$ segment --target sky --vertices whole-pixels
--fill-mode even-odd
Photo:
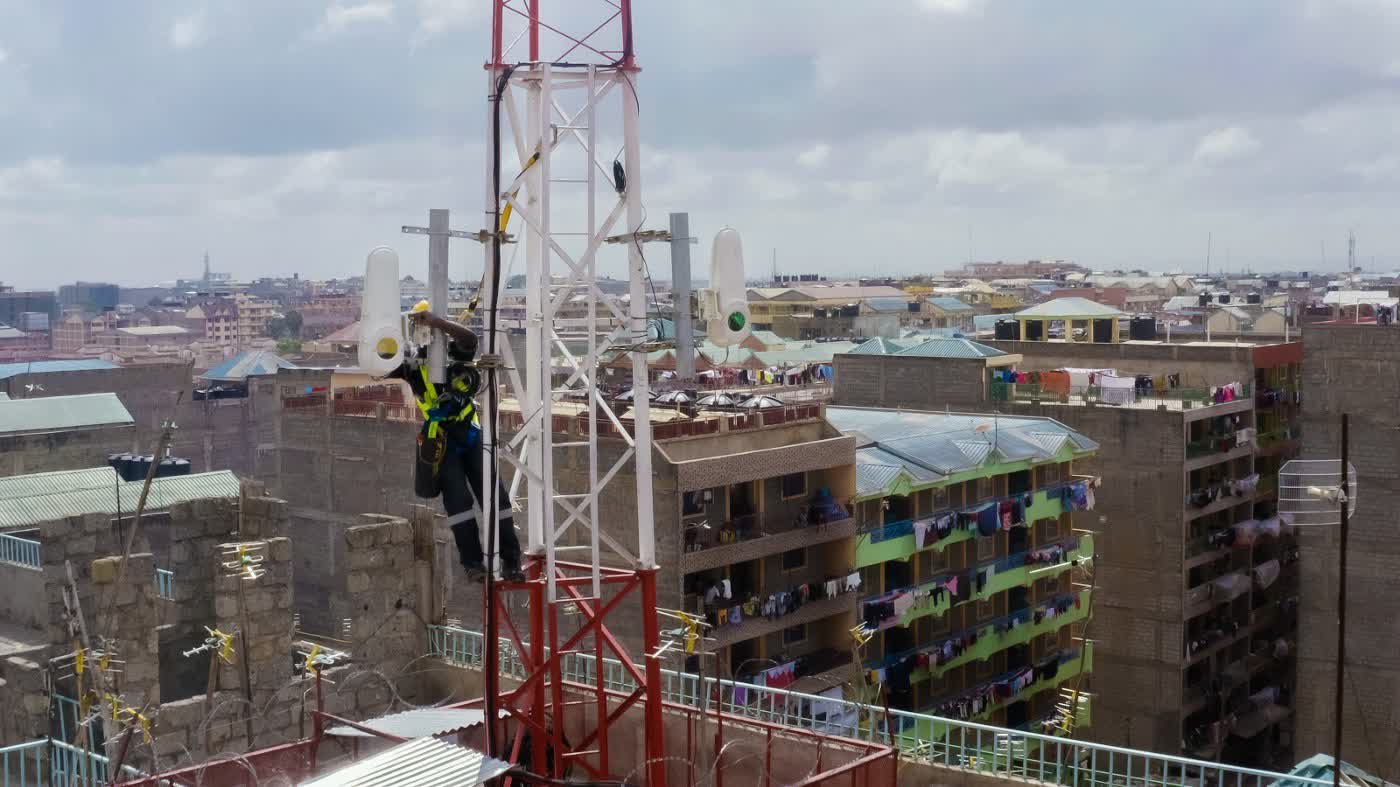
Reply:
[[[884,0],[878,3],[795,0],[633,0],[642,140],[641,190],[650,228],[664,228],[667,212],[689,211],[702,269],[712,234],[727,223],[743,232],[748,269],[839,276],[940,272],[970,259],[1072,259],[1100,269],[1201,270],[1209,237],[1215,269],[1340,269],[1352,229],[1360,265],[1382,271],[1400,266],[1400,225],[1389,214],[1400,187],[1400,0],[1181,0],[1167,4],[1105,0]],[[359,273],[367,250],[382,243],[399,248],[406,274],[425,271],[425,242],[398,234],[400,225],[425,223],[429,207],[450,207],[458,229],[482,225],[490,0],[149,0],[126,2],[0,0],[0,282],[45,288],[80,278],[141,285],[198,275],[203,254],[239,279],[276,274],[323,278]],[[582,32],[607,7],[602,0],[568,0],[549,21]],[[453,278],[479,277],[481,252],[472,242],[453,242]],[[561,223],[581,211],[561,199]],[[603,272],[622,273],[621,259],[606,258]],[[649,266],[665,260],[664,248],[652,247]]]

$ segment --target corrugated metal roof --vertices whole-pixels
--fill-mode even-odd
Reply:
[[[484,711],[477,709],[443,708],[419,708],[370,719],[360,722],[364,726],[386,734],[402,738],[414,738],[429,737],[457,731],[480,724],[484,718]],[[325,734],[343,737],[376,737],[372,734],[352,727],[342,725],[328,729]],[[501,711],[502,716],[509,716],[508,712]]]
[[[908,347],[894,354],[902,356],[948,358],[985,358],[1005,355],[1005,351],[964,338],[950,338],[936,337]]]
[[[509,764],[469,749],[428,737],[406,742],[329,774],[302,783],[304,787],[397,787],[409,785],[416,787],[477,787],[503,774],[511,768]]]
[[[86,468],[88,469],[55,471],[0,477],[0,501],[46,494],[57,494],[88,489],[95,489],[113,485],[115,481],[115,471],[109,467]]]
[[[296,369],[295,365],[271,352],[264,350],[243,352],[206,371],[201,377],[207,380],[243,380],[250,376],[274,375],[278,369]]]
[[[926,297],[926,301],[932,305],[942,310],[950,312],[969,312],[973,310],[971,306],[965,303],[956,297],[945,296]]]
[[[1290,775],[1311,779],[1330,780],[1333,776],[1335,758],[1330,755],[1319,753],[1299,763],[1290,771]],[[1375,776],[1345,761],[1342,761],[1342,784],[1351,786],[1362,785],[1369,787],[1400,787],[1400,786]],[[1281,780],[1274,783],[1273,787],[1296,787],[1303,782]]]
[[[889,355],[894,354],[908,347],[908,342],[903,342],[881,337],[875,337],[849,350],[846,354],[867,355]]]
[[[93,370],[119,368],[114,364],[99,360],[51,360],[0,364],[0,380],[24,374],[39,374],[61,372]]]
[[[115,473],[108,469],[102,478],[90,470],[35,474],[4,479],[14,497],[0,497],[0,529],[32,526],[48,521],[89,514],[128,514],[134,511],[144,480],[117,483]],[[178,503],[199,499],[238,497],[240,480],[230,471],[219,471],[154,479],[145,510],[152,512],[165,510]],[[82,475],[64,478],[65,473]],[[23,484],[31,485],[25,494]]]
[[[1124,311],[1080,297],[1066,297],[1054,299],[1031,307],[1014,314],[1017,318],[1026,317],[1048,319],[1056,319],[1122,316]]]
[[[10,400],[0,403],[0,434],[18,434],[80,429],[114,425],[131,425],[135,421],[114,393],[96,393],[79,395],[42,397]]]
[[[1051,462],[1067,444],[1076,454],[1098,450],[1098,443],[1052,419],[1015,416],[991,416],[853,408],[830,406],[826,411],[828,420],[844,433],[856,435],[860,445],[856,453],[858,496],[876,495],[901,475],[907,475],[915,485],[933,483],[952,475],[974,471],[985,465],[1010,461]]]
[[[909,307],[909,301],[905,298],[889,297],[864,298],[864,303],[872,310],[878,312],[907,312]]]

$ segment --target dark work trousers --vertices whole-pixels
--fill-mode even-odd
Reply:
[[[448,429],[445,454],[440,474],[442,501],[464,568],[480,568],[484,563],[478,528],[476,501],[480,501],[480,509],[484,512],[487,502],[482,494],[483,453],[479,428],[462,426]],[[519,568],[522,553],[514,526],[511,506],[506,485],[498,478],[497,502],[499,521],[496,546],[504,567]]]

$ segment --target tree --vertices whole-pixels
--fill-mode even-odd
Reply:
[[[292,310],[287,312],[284,318],[289,337],[296,339],[300,337],[303,325],[303,317],[297,310]]]
[[[301,352],[302,348],[302,342],[293,339],[283,338],[278,341],[276,346],[278,354],[288,354]]]

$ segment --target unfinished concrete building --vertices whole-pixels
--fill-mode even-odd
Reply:
[[[1400,411],[1400,390],[1397,386],[1395,359],[1400,356],[1400,332],[1374,323],[1316,323],[1305,327],[1302,387],[1307,407],[1304,414],[1304,459],[1340,459],[1340,415],[1349,415],[1349,463],[1357,469],[1358,502],[1349,521],[1347,587],[1346,688],[1343,697],[1344,760],[1389,781],[1400,781],[1400,758],[1395,754],[1400,733],[1400,617],[1396,614],[1398,545],[1393,502],[1400,493],[1400,444],[1396,438],[1396,413]],[[1332,751],[1335,726],[1339,555],[1338,527],[1301,527],[1303,588],[1298,654],[1297,747],[1299,752]]]
[[[1113,342],[1113,331],[1099,332],[1111,341],[1021,341],[990,341],[952,352],[942,349],[836,356],[836,404],[986,410],[1051,417],[1100,443],[1100,451],[1080,471],[1102,477],[1104,488],[1097,501],[1105,536],[1097,543],[1095,623],[1095,738],[1110,743],[1272,765],[1289,761],[1298,585],[1294,536],[1278,526],[1273,483],[1279,464],[1299,451],[1297,380],[1301,344]],[[1126,378],[1099,385],[1088,377],[1110,370]]]

